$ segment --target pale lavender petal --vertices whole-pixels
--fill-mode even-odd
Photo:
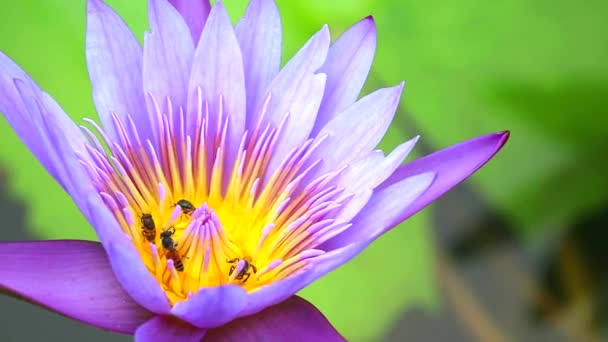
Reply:
[[[66,141],[74,152],[82,153],[82,158],[87,158],[85,145],[89,143],[82,131],[68,115],[63,110],[57,102],[48,94],[42,91],[39,96],[42,106],[45,110],[44,116],[52,116],[55,120],[58,130],[63,133]]]
[[[0,243],[0,289],[11,294],[69,317],[97,327],[117,332],[130,334],[151,316],[149,312],[133,301],[116,280],[101,244],[95,242],[83,241],[56,240],[56,241],[8,242]]]
[[[198,42],[211,8],[210,5],[209,0],[169,0],[172,5],[178,10],[189,26],[194,42]]]
[[[57,163],[52,154],[48,152],[49,147],[47,135],[42,130],[40,119],[41,115],[38,105],[32,106],[30,101],[26,103],[22,98],[22,95],[16,85],[16,80],[22,84],[21,88],[28,88],[28,93],[32,93],[39,98],[35,103],[43,102],[40,98],[41,91],[37,85],[31,80],[29,76],[8,57],[0,52],[0,95],[0,112],[2,112],[10,125],[28,148],[48,171],[62,186],[66,186],[66,180],[59,177],[59,169],[63,169],[63,165]],[[48,115],[66,115],[62,110],[56,112],[49,110]],[[35,109],[35,113],[30,113],[31,106]],[[74,137],[77,142],[81,139],[77,137]]]
[[[367,77],[373,61],[376,45],[376,27],[373,19],[370,15],[354,25],[337,39],[335,43],[330,47],[326,62],[319,71],[327,74],[327,82],[324,96],[312,134],[314,135],[337,114],[341,112],[356,101]]]
[[[160,341],[183,342],[199,342],[205,335],[206,331],[203,329],[197,328],[184,322],[179,321],[171,316],[157,316],[142,324],[136,331],[134,337],[134,341],[139,342],[155,342]]]
[[[293,296],[279,304],[268,308],[255,315],[236,320],[222,327],[208,331],[204,341],[223,342],[247,342],[270,341],[313,341],[336,342],[345,340],[336,330],[320,311],[307,301],[297,296]]]
[[[188,108],[190,114],[194,115],[200,105],[198,93],[200,88],[202,100],[209,104],[210,120],[209,125],[211,138],[215,136],[220,107],[222,108],[223,116],[229,116],[229,126],[228,141],[230,145],[227,160],[232,161],[245,128],[246,112],[245,81],[244,82],[243,62],[239,46],[229,17],[222,3],[218,1],[212,9],[195,52],[189,85]],[[230,170],[232,165],[226,165],[226,169]]]
[[[245,15],[237,25],[235,31],[243,56],[247,98],[247,122],[246,127],[254,128],[257,123],[253,112],[264,99],[263,97],[271,81],[277,74],[280,68],[282,41],[281,21],[278,10],[273,0],[251,0]]]
[[[99,196],[90,181],[81,168],[75,152],[82,151],[84,140],[82,132],[77,129],[67,116],[47,94],[42,93],[33,82],[14,79],[14,89],[20,98],[20,107],[12,108],[22,111],[18,113],[7,112],[8,117],[27,115],[29,119],[23,127],[31,129],[27,133],[23,133],[22,138],[27,141],[33,137],[41,144],[32,152],[50,169],[51,173],[68,193],[86,217],[90,219],[90,213],[87,200],[91,195],[96,196],[97,200],[101,203]],[[97,226],[96,230],[103,242],[107,231],[107,227]]]
[[[289,116],[281,138],[273,155],[269,169],[270,175],[283,159],[285,155],[308,139],[323,95],[326,77],[324,74],[315,74],[325,60],[329,46],[330,38],[328,27],[324,26],[321,30],[310,39],[305,45],[286,65],[272,82],[268,91],[271,97],[265,119],[278,126],[288,112]],[[262,113],[261,106],[256,113]]]
[[[167,314],[170,308],[164,292],[160,287],[157,281],[144,266],[140,256],[131,244],[127,243],[110,243],[107,248],[108,256],[114,272],[121,285],[131,296],[134,300],[147,309],[157,314]]]
[[[349,167],[338,180],[338,186],[343,187],[346,193],[351,193],[354,195],[344,207],[336,219],[338,221],[343,221],[348,222],[364,207],[372,195],[374,189],[394,172],[412,150],[418,139],[418,136],[404,143],[403,143],[393,150],[386,158],[381,151],[373,151],[366,157],[350,165]]]
[[[149,0],[149,16],[151,32],[145,35],[143,57],[143,81],[145,94],[152,95],[158,103],[164,104],[167,96],[170,100],[172,105],[171,111],[179,114],[180,107],[185,109],[187,105],[187,90],[192,59],[194,51],[194,44],[188,27],[176,9],[165,0]],[[154,113],[156,109],[153,100],[147,96],[146,102],[149,113]],[[151,126],[158,134],[157,120],[151,120]]]
[[[112,269],[118,280],[127,293],[138,303],[150,311],[161,315],[169,313],[170,307],[165,294],[156,280],[144,265],[140,255],[136,250],[132,243],[122,231],[118,223],[105,204],[91,195],[89,202],[89,212],[92,214],[89,220],[95,227],[102,226],[107,227],[107,232],[105,236],[100,236],[108,255]]]
[[[163,291],[159,285],[142,263],[141,257],[132,246],[126,243],[110,243],[107,249],[108,254],[112,268],[122,286],[132,297],[138,303],[154,313],[161,314],[167,314],[169,311],[169,305]]]
[[[218,287],[203,288],[184,302],[179,302],[175,304],[171,312],[175,316],[191,324],[200,328],[214,328],[222,325],[238,317],[239,313],[244,309],[247,303],[247,293],[241,286],[235,285],[226,285]]]
[[[143,95],[142,80],[142,50],[137,40],[123,21],[114,11],[101,0],[88,0],[87,7],[86,58],[93,91],[93,99],[106,133],[111,139],[116,140],[117,135],[112,122],[111,112],[115,112],[121,117],[131,115],[143,139],[149,138],[143,132],[151,132],[150,124]]]
[[[372,151],[382,139],[392,120],[399,102],[404,84],[397,86],[378,90],[356,102],[338,115],[319,131],[319,138],[325,138],[320,148],[316,150],[311,160],[323,159],[323,166],[318,170],[318,174],[334,170],[359,158]]]
[[[82,212],[92,222],[92,215],[88,201],[92,198],[99,205],[103,205],[102,200],[81,167],[75,152],[82,152],[84,144],[84,138],[82,132],[78,130],[67,116],[50,96],[41,92],[34,83],[15,79],[14,83],[16,91],[21,98],[21,102],[25,115],[29,115],[31,128],[30,133],[24,135],[24,140],[35,134],[41,143],[41,149],[33,151],[37,155],[44,154],[44,157],[39,159],[49,162],[54,176],[71,197]],[[107,237],[111,234],[111,229],[106,225],[93,225],[102,242],[107,241]]]

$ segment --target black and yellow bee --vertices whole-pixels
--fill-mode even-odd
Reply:
[[[184,267],[182,259],[176,248],[178,244],[174,242],[173,235],[175,234],[175,230],[174,226],[169,228],[165,229],[161,232],[160,236],[162,243],[163,248],[167,251],[166,258],[173,260],[174,266],[177,271],[182,272],[184,271]]]
[[[142,215],[140,220],[142,224],[142,235],[146,238],[148,242],[150,242],[154,243],[156,238],[156,226],[153,218],[151,214],[146,213]]]
[[[242,260],[244,261],[244,267],[240,271],[234,279],[239,280],[244,283],[248,280],[252,273],[250,272],[257,273],[257,269],[255,265],[252,264],[251,258],[247,257],[241,258],[235,258],[230,260],[226,260],[228,264],[232,264],[229,271],[229,276],[231,276],[234,272],[238,263]]]

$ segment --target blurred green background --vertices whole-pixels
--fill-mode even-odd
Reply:
[[[301,294],[319,307],[344,335],[354,341],[417,339],[441,340],[441,331],[454,331],[450,336],[486,340],[599,339],[608,337],[604,318],[608,278],[605,274],[607,255],[601,243],[606,237],[608,202],[608,109],[608,39],[607,2],[596,0],[579,3],[561,0],[491,2],[478,0],[446,1],[278,0],[284,31],[284,60],[288,59],[321,26],[327,22],[334,38],[362,17],[373,14],[378,28],[378,47],[374,64],[364,92],[406,81],[406,89],[398,115],[381,147],[386,150],[419,133],[422,137],[418,156],[475,136],[509,128],[512,138],[497,158],[447,197],[383,237],[353,261],[304,290]],[[85,117],[96,117],[84,57],[85,2],[58,0],[0,1],[0,49],[14,59],[78,121]],[[96,239],[92,230],[72,203],[2,120],[0,124],[0,166],[5,202],[17,203],[26,216],[23,225],[3,228],[13,230],[26,229],[31,238]],[[108,0],[141,39],[148,25],[145,0]],[[225,0],[235,23],[246,7],[246,1]],[[509,296],[520,299],[521,305],[515,307]]]

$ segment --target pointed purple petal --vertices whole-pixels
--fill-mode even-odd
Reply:
[[[142,324],[136,331],[134,337],[134,341],[139,342],[155,342],[160,341],[183,342],[199,342],[205,335],[206,331],[203,329],[197,328],[186,323],[178,320],[170,316],[157,316]]]
[[[369,228],[373,233],[369,238],[374,239],[420,210],[477,170],[496,154],[508,139],[509,132],[501,132],[480,137],[463,142],[409,163],[402,166],[378,188],[372,196],[367,205],[353,221],[353,227],[331,240],[322,247],[326,250],[330,250],[341,247],[363,239],[368,233]],[[401,192],[407,190],[402,183],[418,174],[428,172],[436,174],[436,178],[429,188],[410,205],[398,211],[393,211],[391,203],[402,198]],[[382,217],[383,219],[381,223],[371,217]]]
[[[230,117],[228,139],[230,146],[226,160],[231,161],[241,139],[245,127],[246,111],[245,83],[243,69],[243,62],[239,46],[229,17],[222,3],[218,1],[212,9],[195,52],[189,85],[188,108],[189,113],[195,114],[199,105],[198,90],[200,88],[202,100],[207,102],[209,106],[210,120],[209,125],[211,137],[215,136],[220,107],[222,107],[223,116]],[[231,165],[226,165],[227,170],[231,170]]]
[[[170,310],[169,304],[165,294],[156,280],[147,269],[143,263],[141,257],[127,237],[120,228],[116,220],[107,207],[103,202],[98,200],[95,196],[100,197],[96,194],[89,199],[89,211],[91,214],[90,222],[95,226],[100,226],[107,227],[108,233],[102,241],[107,252],[112,269],[117,279],[125,290],[136,302],[150,311],[159,314],[168,314]]]
[[[287,153],[297,146],[301,145],[309,137],[323,95],[326,77],[324,74],[315,74],[325,60],[329,46],[330,36],[328,28],[325,26],[310,39],[286,65],[272,82],[268,91],[271,96],[269,107],[264,120],[271,121],[277,128],[288,112],[289,117],[272,158],[268,173],[271,174]],[[262,114],[262,110],[260,106],[254,115]],[[259,118],[253,118],[254,125]]]
[[[164,104],[167,97],[171,100],[173,113],[179,113],[180,107],[187,109],[187,90],[192,59],[194,51],[194,44],[188,27],[178,12],[165,0],[149,0],[149,15],[151,32],[145,35],[144,43],[143,70],[143,80],[145,95],[151,94],[158,103]],[[146,101],[148,110],[151,114],[156,110],[152,99],[147,96]],[[151,120],[151,125],[157,135],[158,130],[156,126],[157,120]]]
[[[133,301],[116,280],[101,244],[87,241],[78,241],[58,240],[56,241],[42,241],[2,243],[0,247],[0,289],[66,316],[100,328],[123,333],[133,333],[138,326],[152,315]]]
[[[122,19],[108,6],[102,0],[88,0],[87,10],[86,56],[89,73],[93,89],[93,97],[100,119],[108,136],[113,139],[117,137],[111,117],[111,112],[115,112],[121,117],[131,115],[136,125],[141,128],[140,132],[150,132],[150,126],[142,89],[142,51],[138,42]],[[143,140],[149,136],[143,136]]]
[[[384,182],[379,188],[386,188],[410,176],[425,172],[433,172],[437,174],[437,178],[430,188],[409,208],[406,217],[412,215],[465,179],[484,165],[500,150],[509,138],[510,132],[506,131],[479,137],[465,141],[406,164],[398,168],[395,173]]]
[[[320,130],[319,137],[324,137],[325,139],[311,160],[323,159],[323,164],[318,173],[324,173],[338,168],[369,153],[381,141],[393,118],[403,89],[403,85],[378,90],[361,99],[346,109]]]
[[[185,301],[176,303],[171,312],[175,316],[200,328],[214,328],[229,322],[237,317],[247,304],[247,293],[241,286],[235,285],[226,285],[224,286],[200,289],[197,293]]]
[[[281,303],[271,307],[255,315],[239,319],[222,327],[208,331],[207,335],[205,340],[217,342],[246,342],[269,341],[313,341],[336,342],[345,340],[315,306],[300,297],[294,296]]]
[[[84,136],[56,102],[47,94],[43,93],[33,80],[7,56],[0,52],[0,110],[21,139],[53,177],[65,188],[69,187],[70,179],[65,177],[65,166],[52,150],[43,116],[53,117],[53,121],[57,123],[65,133],[68,142],[73,149],[81,152],[84,148]]]
[[[257,123],[252,119],[254,110],[264,100],[263,96],[266,92],[269,85],[278,72],[280,67],[282,36],[280,16],[274,0],[252,0],[249,5],[245,15],[238,24],[235,30],[242,51],[245,75],[247,99],[247,127],[252,127]]]
[[[376,27],[372,17],[367,17],[354,25],[337,39],[335,43],[330,47],[326,62],[319,71],[327,74],[327,81],[325,93],[313,131],[313,135],[317,132],[336,115],[356,101],[367,77],[373,61],[376,45]]]
[[[208,16],[210,11],[210,5],[209,0],[169,0],[172,5],[178,10],[188,25],[190,29],[194,42],[198,42]]]

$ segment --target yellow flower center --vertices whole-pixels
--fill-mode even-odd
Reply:
[[[274,166],[271,162],[275,145],[281,133],[281,127],[260,126],[243,136],[239,146],[231,146],[226,139],[230,119],[220,112],[216,129],[209,126],[209,116],[201,102],[192,133],[186,131],[184,114],[177,115],[156,113],[159,119],[157,141],[141,143],[136,127],[131,120],[126,125],[114,114],[115,129],[119,141],[112,141],[94,124],[109,149],[109,155],[95,136],[87,130],[92,142],[88,149],[92,162],[83,164],[125,233],[129,236],[147,268],[156,278],[172,304],[185,299],[202,288],[230,284],[239,284],[249,292],[305,269],[308,259],[325,253],[316,247],[349,227],[348,223],[335,221],[334,217],[349,196],[333,182],[341,171],[326,174],[313,179],[306,179],[319,161],[308,160],[316,145],[311,139],[295,149]]]

